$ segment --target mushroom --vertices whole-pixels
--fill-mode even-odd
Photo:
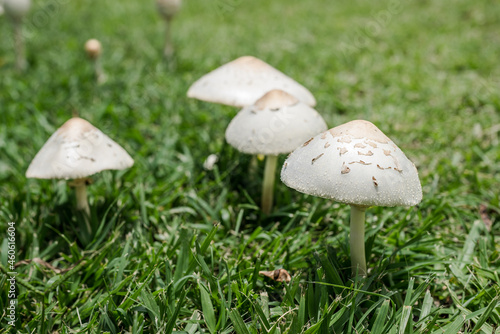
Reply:
[[[181,0],[156,0],[157,8],[158,11],[165,21],[166,23],[166,33],[164,53],[165,58],[171,57],[174,53],[174,49],[171,36],[171,23],[174,17],[180,9],[181,5]]]
[[[291,153],[284,163],[281,173],[281,179],[286,185],[303,193],[330,199],[351,205],[350,232],[351,264],[353,273],[366,274],[366,265],[364,243],[364,233],[365,211],[371,206],[412,206],[418,204],[422,198],[422,190],[417,170],[414,165],[397,146],[372,123],[362,120],[355,120],[331,129],[312,138]]]
[[[261,208],[266,215],[271,211],[273,199],[273,190],[276,171],[277,155],[291,152],[308,138],[327,129],[326,123],[316,110],[301,102],[293,96],[281,90],[275,89],[267,93],[250,106],[244,108],[235,116],[227,127],[225,136],[228,143],[242,152],[250,154],[262,154],[267,156],[264,174]]]
[[[313,95],[303,86],[273,67],[259,59],[252,56],[243,56],[224,65],[203,76],[191,85],[187,93],[188,97],[210,102],[223,104],[238,107],[243,107],[251,105],[258,99],[271,90],[276,89],[282,90],[294,96],[299,100],[312,107],[316,105],[316,101]]]
[[[13,25],[14,35],[14,44],[16,55],[16,68],[19,70],[24,70],[26,67],[25,49],[22,31],[22,21],[23,19],[29,11],[31,4],[31,0],[4,0],[4,9],[7,15],[11,20]]]
[[[100,60],[100,56],[102,52],[102,47],[100,42],[96,39],[89,39],[84,46],[85,51],[93,63],[96,80],[99,83],[103,83],[106,79],[104,72],[103,72]]]
[[[26,178],[51,179],[73,179],[72,184],[75,188],[77,208],[85,213],[87,228],[91,231],[89,220],[90,210],[87,199],[86,188],[89,176],[104,170],[119,170],[131,167],[134,162],[128,153],[119,145],[87,121],[75,116],[63,124],[47,141],[37,154],[26,171]]]

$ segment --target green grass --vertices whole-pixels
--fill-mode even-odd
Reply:
[[[7,222],[16,222],[18,333],[168,333],[172,331],[190,333],[500,333],[500,147],[500,66],[500,4],[489,1],[331,1],[187,0],[173,27],[177,57],[168,64],[162,60],[163,25],[150,2],[125,0],[120,2],[39,0],[27,20],[28,72],[15,72],[9,21],[0,16],[0,215],[1,255],[0,332],[7,332],[7,227]],[[246,54],[259,57],[307,86],[318,99],[317,109],[330,127],[358,118],[370,120],[398,144],[419,169],[424,195],[422,203],[414,208],[371,208],[367,213],[367,260],[370,271],[367,279],[351,277],[348,243],[348,206],[298,193],[277,182],[274,209],[270,216],[262,216],[258,207],[263,166],[225,144],[224,131],[236,109],[185,98],[186,89],[200,76],[226,62]],[[74,194],[64,181],[28,180],[23,176],[31,160],[53,131],[77,112],[124,147],[135,158],[135,166],[127,171],[99,173],[89,191],[94,236],[84,235],[85,223],[74,207]],[[84,41],[95,36],[104,46],[103,65],[109,81],[97,87],[93,82],[92,69],[83,52]],[[258,274],[259,270],[287,269],[293,280],[280,284]],[[217,154],[220,160],[212,171],[203,170],[203,162],[209,154]]]

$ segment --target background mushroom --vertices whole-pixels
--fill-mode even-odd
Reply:
[[[219,103],[237,107],[243,107],[251,105],[266,93],[274,89],[280,89],[292,95],[304,103],[312,107],[316,105],[316,101],[313,95],[303,86],[273,67],[261,60],[252,56],[243,56],[224,65],[203,76],[190,86],[186,96],[209,102]]]
[[[281,179],[288,186],[304,193],[325,198],[333,199],[351,206],[350,232],[351,261],[353,273],[366,274],[366,266],[364,242],[364,233],[365,211],[369,206],[412,206],[418,204],[422,198],[422,191],[417,171],[414,165],[397,146],[374,125],[368,121],[356,120],[339,126],[324,132],[309,140],[290,154],[283,166],[281,173]]]
[[[174,49],[172,41],[171,32],[171,24],[174,17],[180,9],[182,1],[180,0],[156,0],[157,7],[158,11],[166,23],[166,32],[164,52],[164,57],[171,57],[174,53]]]
[[[262,211],[267,214],[271,211],[273,199],[273,190],[276,171],[277,158],[278,154],[289,153],[311,136],[327,129],[326,123],[316,110],[301,102],[293,96],[281,90],[272,90],[264,95],[252,105],[244,108],[233,118],[226,130],[226,139],[228,143],[242,152],[250,154],[262,154],[267,156],[264,175],[262,194]]]
[[[95,39],[89,39],[84,46],[85,51],[93,63],[94,71],[97,83],[103,83],[106,79],[105,75],[102,69],[101,61],[100,60],[100,56],[102,52],[102,46],[99,40]]]
[[[67,121],[51,136],[36,155],[26,171],[26,177],[42,179],[74,179],[71,185],[75,187],[77,208],[85,213],[87,228],[91,231],[89,220],[90,210],[87,199],[86,188],[89,176],[104,170],[119,170],[131,167],[134,162],[128,153],[119,145],[84,119],[74,117]]]
[[[4,0],[4,9],[7,15],[11,20],[13,25],[14,39],[14,44],[16,55],[16,69],[23,70],[27,67],[25,52],[24,42],[22,30],[22,22],[24,18],[29,11],[31,4],[31,0]]]

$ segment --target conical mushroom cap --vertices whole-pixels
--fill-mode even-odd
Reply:
[[[316,106],[316,101],[313,95],[303,86],[273,67],[259,59],[251,56],[245,56],[239,58],[220,67],[205,75],[191,85],[187,93],[188,97],[210,102],[218,103],[238,107],[242,107],[251,105],[258,99],[270,90],[279,89],[287,92],[306,104],[310,106]]]
[[[29,0],[4,0],[3,6],[5,11],[8,16],[15,20],[19,20],[23,18],[29,11],[31,5],[31,1]]]
[[[276,155],[293,151],[307,139],[316,134],[327,129],[326,123],[318,112],[286,92],[279,90],[272,90],[263,96],[252,105],[244,108],[232,119],[226,130],[226,139],[228,143],[243,153],[253,154]]]
[[[87,121],[76,117],[70,119],[59,128],[48,140],[36,155],[27,170],[26,177],[30,178],[51,179],[76,179],[85,177],[99,172],[105,170],[121,170],[132,166],[134,162],[128,153],[120,146]]]
[[[348,204],[359,206],[410,206],[418,204],[422,198],[422,191],[417,171],[414,165],[397,146],[374,125],[368,121],[356,120],[331,129],[320,134],[309,140],[290,154],[283,166],[281,173],[281,179],[288,186],[304,193],[331,199]]]
[[[182,0],[156,0],[156,3],[158,11],[164,18],[164,19],[171,20],[180,9]]]

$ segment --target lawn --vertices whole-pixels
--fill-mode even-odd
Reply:
[[[28,68],[23,74],[15,70],[11,27],[5,15],[0,16],[0,275],[0,333],[201,333],[484,333],[500,333],[500,66],[500,2],[481,0],[298,1],[187,0],[172,27],[176,56],[166,62],[162,57],[164,26],[152,1],[96,1],[38,0],[25,21]],[[330,128],[355,119],[370,120],[395,142],[418,167],[424,198],[417,207],[369,208],[366,217],[366,252],[369,271],[366,278],[351,275],[349,251],[349,206],[295,192],[276,179],[274,210],[267,216],[259,210],[263,162],[238,152],[224,141],[225,128],[239,109],[186,98],[187,87],[204,74],[244,54],[262,59],[306,86],[317,98],[317,108]],[[26,179],[25,172],[32,159],[52,133],[74,114],[86,119],[126,149],[136,162],[131,169],[97,173],[88,189],[93,233],[86,233],[84,217],[75,208],[74,191],[64,180]],[[15,330],[9,323],[8,226],[15,226],[16,317]],[[98,38],[103,44],[102,65],[108,80],[98,86],[82,46],[88,38]],[[283,268],[293,277],[289,283],[275,281],[258,273]],[[219,159],[212,170],[204,169],[203,162],[212,153]]]

